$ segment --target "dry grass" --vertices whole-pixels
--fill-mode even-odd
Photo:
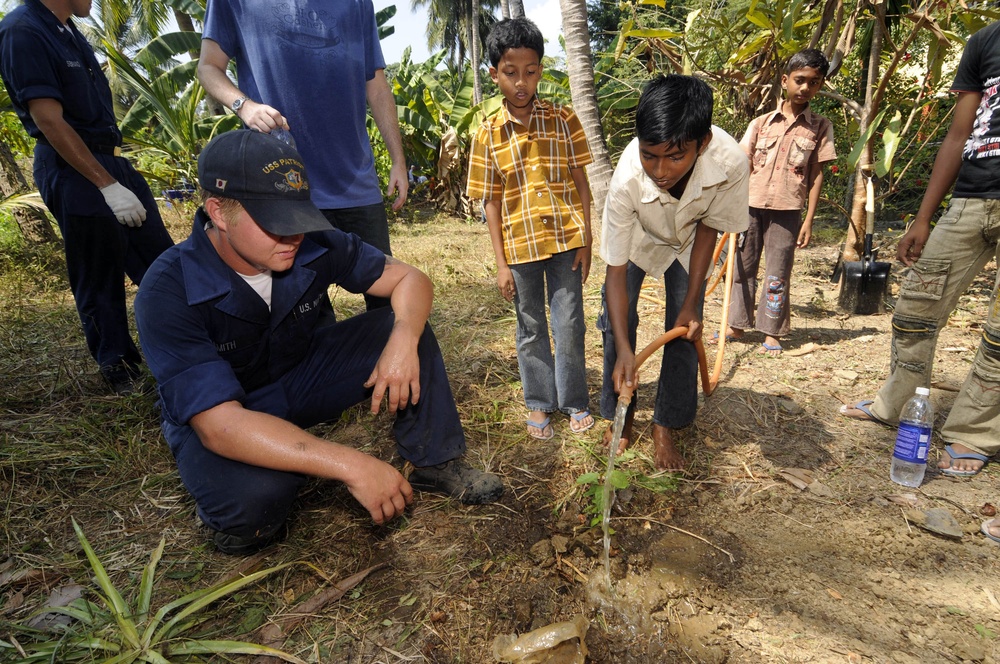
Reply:
[[[513,308],[496,294],[492,253],[484,226],[445,217],[422,216],[393,226],[394,253],[428,273],[436,286],[436,307],[431,321],[444,352],[467,435],[471,461],[503,476],[509,492],[499,505],[472,509],[438,497],[420,496],[407,516],[388,527],[377,528],[343,488],[329,482],[310,481],[300,499],[287,541],[268,552],[266,565],[301,559],[313,563],[333,581],[378,562],[389,563],[333,606],[303,624],[293,635],[288,650],[313,661],[485,661],[493,636],[527,627],[514,619],[515,597],[534,594],[544,598],[544,623],[583,609],[580,598],[553,604],[551,595],[579,583],[563,565],[564,582],[544,584],[526,549],[547,535],[547,525],[568,508],[574,517],[582,491],[574,483],[579,474],[599,468],[598,428],[582,438],[569,434],[567,421],[557,421],[558,437],[545,443],[527,442],[515,349]],[[161,601],[230,575],[242,562],[213,552],[160,434],[153,395],[112,398],[106,392],[85,347],[58,251],[3,256],[0,295],[5,314],[0,322],[0,487],[3,496],[2,535],[6,556],[0,559],[0,582],[5,599],[0,611],[0,637],[46,601],[50,591],[71,579],[86,583],[86,565],[71,529],[70,516],[77,519],[117,584],[129,586],[162,535],[168,543],[156,589]],[[297,569],[276,576],[220,604],[217,621],[205,629],[216,637],[246,638],[269,617],[287,612],[328,583],[315,574]],[[331,440],[352,445],[396,464],[388,416],[371,417],[362,406],[316,431]],[[360,297],[336,290],[331,293],[337,315],[348,316],[364,308]],[[165,217],[175,238],[187,236],[190,210],[168,210]],[[590,325],[590,384],[600,385],[599,339]],[[595,318],[601,280],[596,267],[586,290],[589,319]],[[578,559],[577,565],[589,570],[593,563]]]
[[[158,428],[158,413],[152,396],[108,397],[87,353],[57,252],[0,255],[0,496],[4,507],[0,520],[0,638],[47,601],[49,592],[73,579],[86,585],[88,572],[69,520],[74,516],[119,586],[129,587],[161,537],[168,539],[154,605],[250,568],[304,559],[323,573],[295,566],[220,603],[205,633],[215,638],[249,638],[272,617],[296,612],[296,606],[338,580],[373,565],[386,564],[343,598],[298,624],[285,649],[314,662],[489,662],[492,639],[586,613],[593,624],[588,641],[595,661],[657,661],[662,643],[613,614],[597,615],[584,580],[601,575],[600,534],[587,527],[585,488],[575,483],[582,473],[602,470],[601,423],[583,437],[570,434],[567,419],[555,416],[557,437],[545,442],[527,439],[515,349],[513,308],[496,293],[492,252],[484,226],[423,212],[392,226],[394,254],[428,272],[437,289],[432,323],[442,347],[467,435],[470,460],[502,475],[509,490],[497,505],[473,508],[422,494],[405,516],[387,527],[376,527],[343,487],[329,482],[309,481],[298,502],[286,541],[248,562],[216,554],[199,524]],[[837,314],[828,287],[831,247],[801,254],[791,348],[810,342],[839,348],[837,352],[770,361],[755,354],[759,339],[730,345],[720,388],[701,408],[696,423],[681,435],[690,471],[678,481],[678,499],[635,487],[618,495],[614,571],[617,579],[650,566],[649,543],[663,535],[674,517],[714,501],[750,506],[769,496],[768,509],[789,520],[777,470],[788,465],[821,470],[838,482],[838,505],[861,504],[870,479],[863,469],[884,467],[885,451],[872,445],[872,430],[829,417],[832,394],[845,400],[872,393],[886,372],[886,353],[874,353],[865,336],[885,333],[888,317],[852,320]],[[315,432],[397,464],[388,416],[373,417],[361,406]],[[638,443],[620,461],[636,477],[652,474],[650,412],[655,371],[646,369],[635,430]],[[604,269],[597,260],[585,289],[589,380],[595,413],[601,377],[601,340],[595,328]],[[704,573],[718,584],[736,575],[746,556],[725,525],[704,532],[711,543],[735,552],[738,564],[721,563]],[[655,337],[663,322],[657,304],[642,300],[640,344]],[[361,298],[336,290],[330,294],[339,316],[362,310]],[[190,211],[171,211],[166,216],[176,239],[187,235]],[[976,283],[965,316],[980,321],[984,284]],[[706,304],[706,320],[717,326],[721,297]],[[852,384],[830,384],[840,369],[858,373]],[[560,537],[566,550],[552,552],[535,546]]]

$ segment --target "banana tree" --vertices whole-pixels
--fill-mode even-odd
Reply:
[[[197,156],[204,144],[218,133],[237,128],[240,122],[234,115],[210,116],[204,112],[205,91],[196,79],[197,61],[183,62],[157,74],[157,65],[168,61],[176,54],[186,52],[200,44],[199,33],[182,31],[163,35],[151,41],[130,60],[112,44],[105,41],[103,45],[110,66],[137,99],[121,120],[121,128],[128,142],[155,153],[169,164],[171,173],[166,176],[160,173],[146,173],[170,186],[176,185],[181,178],[195,182]],[[154,72],[152,78],[145,72]]]

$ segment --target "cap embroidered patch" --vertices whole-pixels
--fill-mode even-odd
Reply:
[[[220,190],[225,190],[227,184],[227,180],[223,179],[216,179],[216,188]]]
[[[283,181],[279,182],[275,182],[275,187],[280,191],[288,191],[293,190],[298,191],[304,187],[308,190],[308,186],[298,170],[291,169],[283,174]]]

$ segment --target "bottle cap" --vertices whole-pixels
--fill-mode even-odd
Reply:
[[[929,388],[923,387],[917,387],[916,390],[916,394],[923,396],[929,396],[930,392]]]

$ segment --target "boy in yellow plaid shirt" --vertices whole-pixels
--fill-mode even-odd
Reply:
[[[525,402],[528,409],[527,430],[531,436],[545,441],[555,435],[549,414],[558,410],[570,416],[570,430],[579,434],[593,426],[585,370],[585,329],[581,287],[587,280],[591,264],[590,191],[584,168],[592,160],[581,123],[570,108],[539,100],[535,94],[542,73],[543,39],[536,25],[524,17],[497,22],[487,40],[491,77],[505,97],[500,112],[485,120],[475,133],[470,156],[467,195],[474,199],[482,199],[498,269],[497,281],[502,297],[515,303],[517,318],[517,352]],[[551,350],[545,308],[548,301],[555,352]]]

